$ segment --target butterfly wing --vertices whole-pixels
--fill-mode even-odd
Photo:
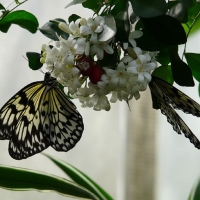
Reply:
[[[191,98],[176,88],[165,81],[157,77],[153,76],[152,75],[152,80],[150,84],[150,90],[152,86],[153,87],[157,93],[157,97],[158,96],[171,104],[174,109],[179,109],[186,113],[191,114],[195,116],[200,117],[200,105]]]
[[[9,154],[15,159],[23,159],[42,151],[48,147],[49,143],[45,136],[43,132],[43,128],[41,116],[40,112],[41,100],[41,94],[45,91],[44,81],[35,82],[28,85],[22,89],[17,93],[4,105],[0,111],[0,128],[1,126],[0,135],[0,139],[10,139],[9,146]]]
[[[78,111],[77,111],[75,106],[58,87],[54,88],[53,88],[47,92],[44,98],[44,100],[46,107],[43,111],[44,119],[44,126],[43,124],[45,134],[48,136],[50,145],[56,150],[59,151],[67,151],[74,147],[76,144],[80,139],[81,138],[84,127],[82,118]]]
[[[174,109],[179,109],[186,113],[192,114],[199,117],[200,115],[200,105],[188,96],[183,93],[179,90],[163,80],[159,78],[153,76],[151,81],[149,84],[150,89],[153,94],[156,97],[160,107],[162,114],[166,115],[168,121],[172,126],[175,131],[179,134],[180,134],[184,133],[185,137],[189,138],[190,142],[193,143],[196,148],[200,149],[200,142],[197,138],[192,132],[182,119],[175,111]]]
[[[175,131],[179,134],[184,134],[186,138],[188,138],[193,145],[197,148],[200,149],[200,142],[197,138],[185,123],[182,119],[169,104],[166,104],[165,101],[160,100],[160,105],[161,113],[167,116],[167,120],[172,126]]]

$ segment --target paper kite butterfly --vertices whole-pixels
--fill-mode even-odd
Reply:
[[[200,149],[200,142],[197,138],[182,119],[175,111],[174,109],[178,109],[183,111],[184,113],[191,114],[195,116],[200,117],[200,105],[188,96],[179,90],[163,80],[157,77],[153,76],[152,75],[152,79],[149,85],[150,89],[153,96],[156,97],[158,103],[162,114],[166,115],[167,119],[167,120],[172,126],[175,131],[179,134],[184,134],[196,148]]]
[[[80,139],[84,128],[82,117],[76,109],[75,105],[70,101],[64,93],[58,86],[57,80],[51,76],[51,73],[47,72],[44,77],[44,81],[39,81],[31,83],[23,88],[12,97],[0,110],[0,140],[9,140],[9,153],[11,157],[18,160],[27,158],[42,151],[50,146],[54,148],[57,151],[67,151],[73,148]]]

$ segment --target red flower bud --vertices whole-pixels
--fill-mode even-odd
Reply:
[[[94,65],[92,61],[86,57],[85,57],[78,63],[78,67],[80,71],[83,76],[89,76],[89,75],[91,72]]]
[[[93,66],[92,71],[89,76],[90,81],[94,84],[95,84],[102,79],[101,78],[101,77],[103,73],[103,71],[100,67],[96,66]]]

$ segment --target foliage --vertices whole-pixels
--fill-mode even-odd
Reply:
[[[135,25],[135,30],[142,30],[143,35],[135,40],[137,44],[143,51],[158,52],[156,59],[159,63],[159,67],[153,71],[153,75],[157,76],[172,84],[174,81],[181,86],[194,86],[193,76],[200,84],[200,54],[186,51],[187,40],[190,35],[198,31],[200,26],[200,3],[193,0],[172,1],[158,0],[112,0],[108,1],[96,0],[74,0],[65,7],[68,8],[77,4],[82,4],[83,7],[90,9],[94,12],[94,16],[102,16],[107,20],[105,31],[98,34],[98,39],[104,42],[114,37],[119,46],[113,46],[114,53],[105,55],[105,59],[97,61],[97,64],[106,66],[109,70],[116,69],[116,65],[122,53],[118,47],[122,47],[124,43],[129,43],[128,39],[132,23]],[[64,162],[48,156],[51,160],[71,178],[74,182],[58,177],[34,171],[2,166],[0,168],[1,177],[0,178],[0,187],[13,190],[32,190],[30,189],[56,191],[61,194],[84,198],[97,199],[112,199],[107,193],[88,177],[74,167]],[[26,1],[20,2],[16,1],[16,6],[11,9],[6,8],[0,3],[0,9],[2,13],[0,20],[0,31],[4,33],[8,32],[11,25],[15,24],[27,30],[33,34],[38,30],[47,37],[57,42],[60,36],[68,40],[69,34],[59,28],[59,23],[67,21],[58,18],[50,21],[38,29],[39,24],[37,18],[32,14],[23,10],[14,11],[17,7]],[[29,60],[30,69],[37,70],[42,67],[41,60],[44,52],[37,53],[28,51],[27,56]],[[190,195],[189,200],[199,199],[199,182],[193,189]],[[69,23],[75,21],[81,17],[77,15],[71,15],[68,20]],[[181,59],[178,53],[178,49],[179,45],[184,45],[184,51]],[[132,50],[128,49],[123,52],[132,57],[136,56]],[[128,10],[131,5],[133,12],[129,15]],[[95,68],[97,74],[102,72],[100,68]],[[93,76],[90,80],[96,81]],[[187,62],[183,61],[184,56]]]

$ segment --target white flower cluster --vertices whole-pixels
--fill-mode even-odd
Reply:
[[[151,56],[151,54],[147,52],[143,52],[139,47],[136,47],[136,43],[134,39],[141,36],[141,31],[131,32],[129,38],[129,45],[125,42],[119,50],[126,52],[125,56],[120,59],[116,64],[116,68],[112,69],[102,66],[97,66],[96,64],[98,60],[104,59],[105,54],[113,54],[114,52],[112,45],[114,42],[113,38],[103,42],[98,40],[98,36],[104,29],[105,25],[105,21],[104,17],[98,16],[92,20],[92,18],[86,19],[82,18],[68,24],[62,22],[59,24],[59,28],[69,34],[69,38],[67,40],[60,37],[53,47],[49,45],[43,45],[42,49],[44,53],[41,62],[46,64],[48,70],[52,70],[54,75],[60,83],[66,87],[65,91],[70,93],[73,98],[78,98],[82,105],[82,107],[93,107],[94,110],[110,110],[110,102],[114,103],[118,100],[130,101],[133,97],[138,100],[140,97],[140,91],[146,90],[148,84],[151,80],[151,71],[156,68],[156,62],[154,61],[155,55]],[[112,95],[108,101],[108,94]],[[131,43],[132,47],[128,47]]]

